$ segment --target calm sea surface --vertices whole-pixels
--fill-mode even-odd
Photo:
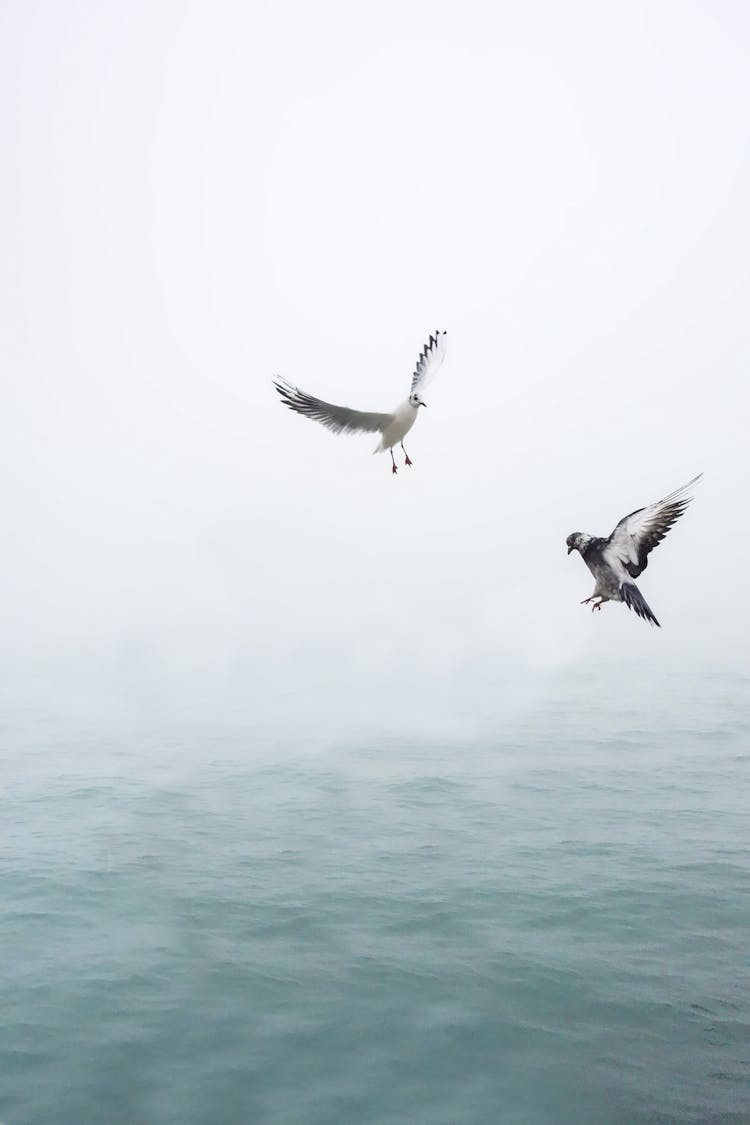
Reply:
[[[167,716],[95,721],[69,714],[10,711],[2,727],[2,917],[0,941],[0,1118],[5,1125],[228,1125],[243,1123],[331,1125],[750,1122],[750,680],[727,675],[654,677],[642,671],[626,688],[620,675],[585,684],[571,674],[550,677],[533,698],[498,684],[461,705],[443,697],[424,728],[403,701],[404,722],[368,721],[370,702],[364,692],[340,718],[322,708],[307,723],[291,692],[277,721],[182,721],[179,707]]]

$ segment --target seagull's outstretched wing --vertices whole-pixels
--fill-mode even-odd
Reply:
[[[647,566],[647,556],[664,538],[677,519],[683,514],[692,497],[686,495],[687,490],[700,480],[700,474],[689,482],[660,501],[635,511],[622,519],[611,534],[602,551],[603,558],[611,564],[617,562],[626,569],[632,578],[637,578]]]
[[[320,423],[335,433],[382,432],[393,420],[393,414],[359,411],[328,403],[304,392],[295,386],[280,379],[274,379],[274,385],[283,403],[296,412]]]
[[[433,378],[443,361],[446,351],[446,332],[436,331],[433,337],[432,333],[427,343],[420,354],[417,363],[412,379],[411,392],[424,389]]]

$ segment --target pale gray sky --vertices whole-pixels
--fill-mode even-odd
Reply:
[[[116,670],[137,667],[144,683],[302,678],[309,672],[451,678],[475,667],[513,667],[529,677],[624,653],[635,660],[741,661],[750,625],[745,589],[749,540],[746,520],[750,245],[750,8],[732,2],[408,3],[30,3],[0,8],[0,118],[3,150],[0,361],[4,620],[0,652],[5,667],[50,669],[89,660]],[[577,603],[593,589],[582,560],[564,554],[570,530],[608,533],[621,515],[670,491],[703,469],[695,503],[654,556],[639,585],[664,626],[658,633],[617,605],[594,617]],[[321,397],[368,409],[389,409],[404,396],[418,351],[435,327],[448,330],[448,356],[407,445],[415,466],[392,480],[387,456],[371,457],[372,439],[338,438],[281,408],[269,380],[277,372]]]

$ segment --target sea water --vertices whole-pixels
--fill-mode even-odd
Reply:
[[[527,700],[498,683],[459,705],[456,696],[429,700],[389,717],[384,691],[373,706],[366,684],[339,714],[292,690],[277,711],[189,719],[177,705],[133,719],[125,708],[108,717],[16,707],[3,724],[0,1118],[5,1125],[293,1125],[439,1125],[750,1122],[750,755],[747,680],[736,674],[638,676],[559,674]]]

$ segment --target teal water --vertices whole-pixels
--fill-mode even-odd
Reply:
[[[617,677],[595,686],[561,676],[523,706],[504,706],[500,689],[469,705],[471,737],[461,738],[462,717],[419,731],[419,723],[298,722],[288,707],[280,721],[180,721],[175,714],[125,723],[47,714],[9,713],[3,729],[2,965],[0,969],[0,1119],[7,1125],[158,1125],[396,1123],[647,1123],[750,1122],[750,913],[748,680],[724,675],[687,679],[677,674],[656,683],[646,677],[627,693]]]

